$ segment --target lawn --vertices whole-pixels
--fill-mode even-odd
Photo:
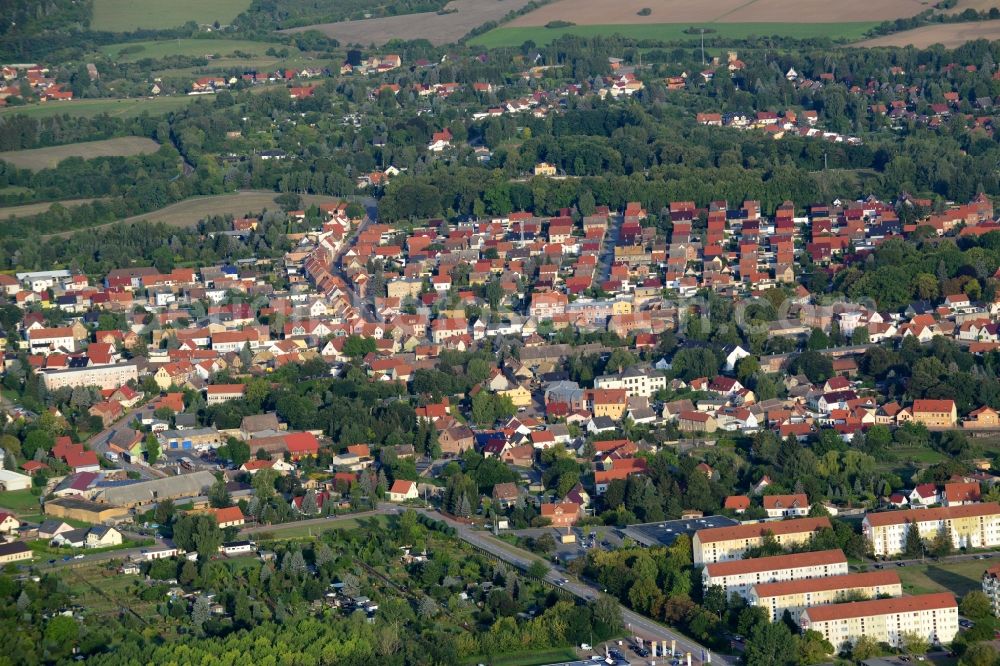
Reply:
[[[31,493],[29,490],[0,492],[0,507],[11,510],[16,513],[34,513],[38,511],[39,507],[39,497]]]
[[[119,99],[84,99],[61,102],[49,102],[42,104],[32,104],[20,106],[8,106],[0,109],[0,116],[21,114],[36,118],[63,115],[90,117],[105,114],[115,117],[130,118],[146,113],[153,115],[161,115],[178,109],[192,102],[195,98],[186,95],[149,98]]]
[[[174,0],[167,2],[160,0],[95,0],[93,8],[93,17],[90,27],[99,31],[124,32],[142,28],[155,28],[164,29],[181,26],[190,20],[201,24],[210,24],[217,21],[221,24],[228,24],[250,5],[250,0]]]
[[[981,578],[984,570],[991,566],[991,560],[967,560],[969,561],[919,564],[920,565],[909,564],[905,567],[885,566],[896,571],[902,581],[905,594],[920,594],[946,591],[951,592],[960,597],[971,591],[981,589]]]
[[[146,58],[161,58],[178,55],[189,56],[225,56],[238,51],[262,57],[268,48],[281,45],[247,40],[203,39],[177,39],[175,40],[164,40],[110,44],[101,48],[101,52],[108,57],[123,62],[131,62]],[[128,50],[123,55],[122,50]]]
[[[467,659],[466,664],[477,664],[488,663],[492,666],[535,666],[560,662],[577,661],[579,658],[571,648],[552,648],[544,650],[534,650],[507,654],[502,656],[488,657],[482,655]]]
[[[360,522],[375,520],[381,523],[386,523],[389,519],[385,516],[372,516],[357,518],[348,516],[341,519],[332,519],[321,524],[308,524],[304,525],[293,523],[270,526],[262,533],[269,536],[268,540],[310,539],[317,537],[326,531],[334,529],[353,529],[358,527]],[[250,535],[252,539],[255,535]]]
[[[0,159],[22,169],[38,170],[56,167],[61,161],[70,157],[80,157],[86,159],[113,156],[130,156],[155,152],[160,148],[159,144],[148,138],[131,136],[102,140],[81,142],[49,147],[24,150],[0,152]]]
[[[541,46],[567,34],[585,37],[619,35],[636,39],[653,39],[665,41],[680,41],[699,40],[699,35],[684,32],[692,25],[676,23],[656,24],[582,25],[550,29],[542,26],[520,27],[501,27],[469,40],[470,45],[487,48],[516,47],[529,40]],[[827,38],[838,40],[858,40],[877,24],[873,22],[845,22],[841,23],[712,23],[706,28],[705,43],[716,48],[723,45],[726,39],[743,39],[754,36],[778,36],[798,39]]]

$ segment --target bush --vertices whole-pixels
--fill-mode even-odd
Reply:
[[[554,20],[556,21],[551,21],[545,24],[545,28],[554,29],[571,27],[577,25],[574,23],[569,21],[559,20]]]
[[[651,15],[652,11],[650,7],[645,7],[640,10],[636,13],[640,16],[647,16]]]

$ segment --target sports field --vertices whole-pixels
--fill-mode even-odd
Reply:
[[[59,162],[70,157],[80,157],[86,159],[111,156],[128,156],[154,152],[160,148],[158,143],[150,139],[142,137],[120,137],[111,139],[77,143],[27,150],[0,152],[0,159],[23,169],[40,170],[57,166]]]
[[[469,40],[471,45],[487,48],[516,47],[529,40],[539,45],[548,43],[566,34],[588,37],[619,35],[636,39],[654,39],[667,41],[696,40],[701,37],[690,29],[704,26],[706,46],[710,44],[717,47],[727,39],[744,39],[750,37],[774,36],[801,39],[828,37],[835,40],[859,40],[878,22],[812,23],[749,23],[713,23],[696,26],[691,23],[665,23],[578,25],[562,28],[546,28],[542,26],[501,27]]]
[[[257,56],[264,55],[268,48],[282,45],[246,40],[208,39],[177,39],[110,44],[100,48],[103,55],[121,62],[132,62],[146,58],[160,58],[179,55],[196,57],[201,56],[227,56],[236,52],[247,53]]]
[[[194,21],[199,24],[211,24],[216,21],[222,24],[229,24],[235,17],[249,6],[251,0],[94,0],[93,17],[90,27],[94,30],[116,32],[130,31],[139,28],[171,28],[180,26],[189,21]]]
[[[128,118],[147,113],[151,115],[161,115],[181,108],[200,98],[185,96],[163,96],[165,97],[125,99],[86,99],[19,106],[9,106],[0,108],[0,116],[22,114],[31,117],[48,117],[66,114],[73,116],[91,117],[106,113],[110,116]]]

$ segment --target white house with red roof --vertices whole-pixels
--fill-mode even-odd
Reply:
[[[417,499],[419,496],[416,482],[405,480],[395,480],[389,490],[389,500],[393,502],[401,502],[413,499]]]

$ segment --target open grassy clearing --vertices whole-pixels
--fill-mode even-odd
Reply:
[[[173,40],[146,41],[112,44],[102,47],[101,54],[121,62],[132,62],[147,58],[160,58],[179,55],[196,57],[201,56],[226,56],[238,51],[260,56],[264,55],[267,49],[273,46],[282,47],[279,45],[247,40],[203,39],[179,39]]]
[[[39,508],[39,497],[31,493],[30,490],[20,490],[18,491],[12,491],[0,492],[0,508],[6,509],[10,510],[19,515],[31,512],[37,512]]]
[[[163,96],[165,97],[124,99],[84,99],[61,102],[52,102],[19,106],[10,106],[0,109],[0,116],[23,114],[30,117],[40,118],[67,114],[71,116],[90,117],[105,114],[114,117],[132,118],[146,113],[153,116],[160,115],[179,109],[191,103],[195,98],[187,96]]]
[[[334,23],[318,24],[288,29],[280,32],[290,33],[317,30],[340,41],[342,45],[355,44],[382,44],[393,39],[402,39],[406,40],[425,39],[436,45],[448,44],[456,41],[474,29],[490,21],[498,21],[510,12],[515,11],[527,4],[528,0],[454,0],[445,7],[446,13],[426,12],[422,13]]]
[[[1000,20],[993,21],[969,22],[931,25],[889,35],[879,37],[858,42],[854,46],[865,47],[895,47],[913,46],[919,48],[926,48],[934,44],[941,44],[948,48],[958,47],[967,42],[980,39],[993,40],[1000,39]]]
[[[0,222],[11,217],[24,217],[46,212],[57,203],[65,208],[69,208],[75,206],[95,201],[96,199],[74,199],[55,202],[46,202],[7,207],[0,207]]]
[[[95,30],[117,32],[131,31],[140,28],[168,28],[180,26],[189,21],[194,21],[200,24],[210,24],[216,21],[222,24],[228,24],[240,13],[249,7],[250,0],[173,0],[167,3],[160,0],[95,0],[91,28]]]
[[[573,650],[566,648],[552,648],[543,650],[534,650],[516,653],[512,653],[497,657],[479,656],[467,658],[465,663],[471,664],[489,663],[493,666],[536,666],[544,664],[573,661],[580,658]]]
[[[233,215],[256,214],[265,210],[276,210],[280,208],[273,200],[279,193],[259,191],[242,191],[230,194],[197,197],[178,202],[159,210],[103,225],[89,228],[94,229],[124,222],[129,224],[141,221],[159,222],[178,227],[191,227],[196,225],[198,221],[212,215]],[[303,206],[324,203],[340,202],[341,197],[314,195],[301,195]],[[80,230],[73,230],[56,234],[51,234],[46,237],[71,236]]]
[[[0,159],[23,169],[38,170],[57,167],[58,163],[70,157],[80,157],[86,159],[113,156],[131,156],[154,152],[160,148],[158,143],[146,137],[121,137],[110,139],[77,143],[27,150],[0,152]]]
[[[838,24],[846,21],[861,22],[877,22],[912,16],[928,8],[930,3],[919,0],[881,0],[877,3],[866,0],[842,0],[836,3],[820,0],[717,0],[711,3],[700,0],[622,0],[612,3],[605,0],[558,0],[512,20],[510,27],[544,26],[551,21],[570,21],[579,25],[686,23],[692,24],[725,23],[819,23]],[[648,8],[651,12],[645,16],[639,16],[638,11]]]
[[[937,592],[952,592],[960,597],[971,591],[981,589],[981,578],[984,571],[993,564],[992,560],[967,560],[969,561],[917,564],[909,564],[902,568],[888,563],[885,569],[892,569],[898,574],[903,584],[903,593],[912,595]]]
[[[319,524],[301,525],[294,523],[271,526],[264,532],[260,534],[269,538],[265,539],[255,535],[250,535],[261,541],[279,540],[284,541],[298,539],[308,540],[319,536],[326,531],[336,529],[355,529],[363,522],[374,520],[383,525],[388,523],[387,516],[370,516],[361,518],[347,517],[340,519],[335,519]]]
[[[486,48],[515,47],[529,40],[539,44],[546,44],[566,34],[588,37],[610,36],[616,34],[636,39],[654,39],[667,41],[698,40],[700,35],[684,32],[693,26],[689,23],[577,25],[563,28],[527,27],[501,27],[469,40],[472,45]],[[843,22],[837,23],[718,23],[707,25],[705,38],[706,46],[718,47],[724,45],[727,39],[745,39],[751,37],[774,36],[802,39],[808,39],[828,37],[832,39],[858,40],[878,22]]]

